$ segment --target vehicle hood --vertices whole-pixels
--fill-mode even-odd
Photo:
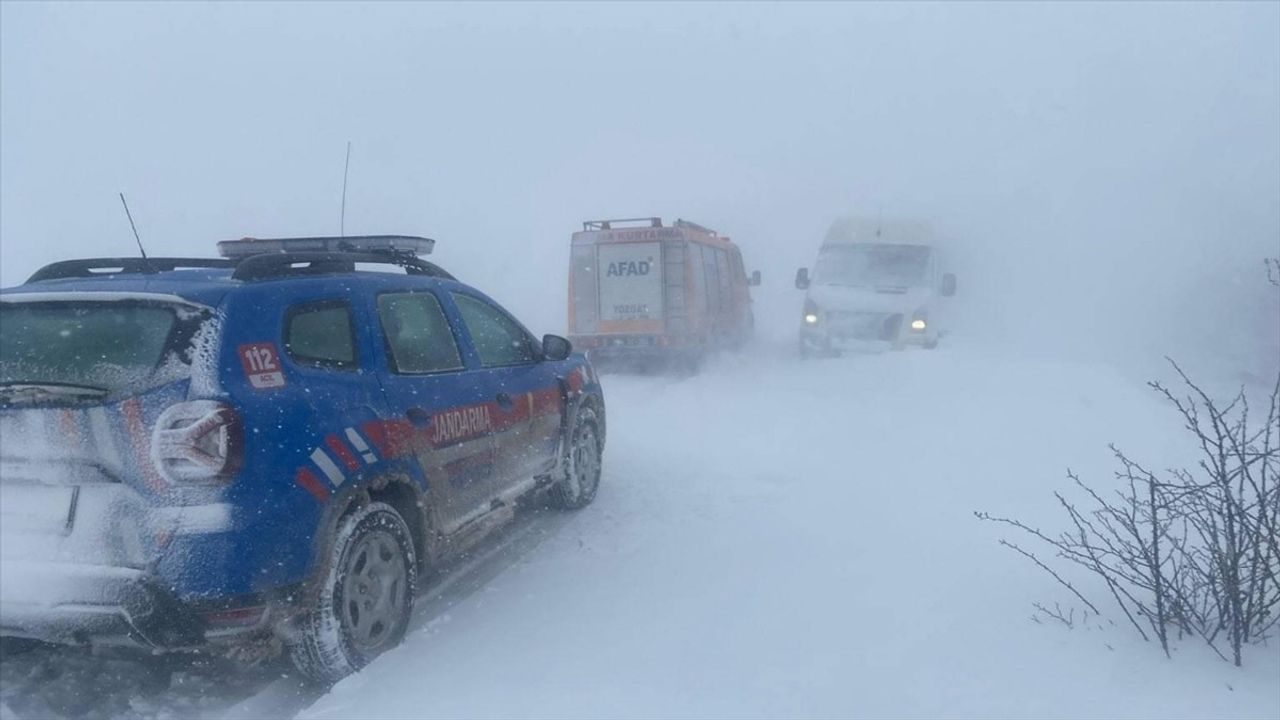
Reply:
[[[829,311],[901,313],[909,314],[932,303],[936,293],[930,288],[889,288],[855,287],[831,285],[812,285],[808,291],[808,298],[822,310]]]

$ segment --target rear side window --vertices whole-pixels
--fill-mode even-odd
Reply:
[[[378,296],[378,308],[381,325],[389,352],[393,372],[404,374],[423,374],[462,369],[463,365],[455,339],[437,298],[432,293],[392,293]]]
[[[300,364],[336,369],[354,369],[357,365],[352,313],[348,303],[341,301],[333,301],[300,306],[290,309],[287,316],[285,335],[285,349],[291,359]]]
[[[472,339],[482,364],[487,367],[514,365],[535,362],[538,358],[532,339],[520,326],[503,311],[487,302],[471,296],[454,293],[453,298]]]

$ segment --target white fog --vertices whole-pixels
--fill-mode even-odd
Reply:
[[[302,717],[1280,717],[1279,427],[1273,402],[1280,372],[1280,260],[1280,168],[1280,3],[482,3],[4,3],[0,4],[0,277],[7,320],[0,334],[0,562],[1,604],[0,718]],[[222,240],[395,234],[434,238],[429,260],[497,302],[534,334],[565,335],[600,368],[565,370],[601,394],[595,431],[606,434],[595,502],[568,513],[536,502],[445,563],[422,561],[404,641],[318,683],[288,661],[297,638],[275,599],[308,594],[325,566],[299,551],[298,577],[244,581],[267,612],[252,652],[218,646],[130,648],[78,631],[53,638],[30,613],[87,603],[42,596],[49,568],[27,571],[34,486],[94,502],[100,489],[60,471],[68,423],[99,439],[98,415],[163,423],[161,402],[216,403],[244,420],[244,466],[146,512],[223,507],[235,562],[290,565],[265,538],[317,515],[300,544],[343,526],[333,506],[360,482],[372,487],[351,507],[378,505],[380,444],[361,412],[382,401],[343,396],[318,367],[286,364],[276,396],[258,386],[238,401],[262,317],[282,315],[291,283],[235,304],[255,283],[210,274],[186,297],[183,272],[24,282],[57,260],[137,256],[122,192],[150,257],[213,258]],[[749,338],[676,367],[614,367],[571,318],[570,245],[595,240],[585,221],[655,217],[710,227],[740,248],[754,322]],[[1257,537],[1239,542],[1255,568],[1241,611],[1219,625],[1202,610],[1219,598],[1187,578],[1213,565],[1171,529],[1183,505],[1157,505],[1171,576],[1126,587],[1188,594],[1123,600],[1076,546],[1039,543],[1080,529],[1071,516],[1130,488],[1109,443],[1162,479],[1166,468],[1201,471],[1202,448],[1156,380],[1180,400],[1192,392],[1165,358],[1173,358],[1220,411],[1240,392],[1250,402],[1236,455],[1261,478],[1219,503]],[[190,379],[124,400],[103,390],[102,410],[57,395],[67,384],[3,368],[54,350],[26,347],[37,310],[109,290],[128,306],[141,290],[211,308],[229,351]],[[832,350],[825,296],[794,281],[798,267],[813,270],[829,226],[840,218],[925,223],[957,290],[929,312],[928,340]],[[298,290],[305,303],[353,298],[351,364],[376,359],[356,372],[398,414],[393,338],[380,299],[358,305],[360,274],[334,274],[335,297]],[[200,612],[240,610],[239,570],[197,581],[159,556],[128,566]],[[576,472],[579,411],[570,392],[556,451],[539,482]],[[333,433],[352,440],[351,481],[316,490],[292,472],[320,452],[309,478],[344,471]],[[528,392],[528,414],[537,417],[538,390],[501,382],[498,396]],[[1196,505],[1188,526],[1212,526],[1208,505]],[[538,423],[531,420],[520,460],[528,467]],[[468,313],[444,301],[456,336]],[[488,364],[479,342],[456,362]],[[159,451],[140,453],[149,480]],[[454,393],[447,372],[429,392]],[[288,511],[286,491],[308,504]]]

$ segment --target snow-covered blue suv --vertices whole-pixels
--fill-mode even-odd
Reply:
[[[0,635],[64,643],[131,644],[159,650],[282,640],[301,671],[319,679],[341,678],[400,640],[406,629],[419,576],[513,517],[517,502],[544,491],[561,508],[579,508],[592,501],[598,486],[605,433],[603,393],[591,365],[562,338],[548,334],[539,341],[492,299],[421,258],[431,240],[401,236],[225,241],[218,259],[143,258],[65,261],[42,268],[25,285],[0,292]]]

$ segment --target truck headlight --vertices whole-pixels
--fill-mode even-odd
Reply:
[[[927,325],[925,319],[917,318],[912,320],[910,326],[912,330],[918,332],[926,330]]]
[[[818,320],[818,314],[810,312],[805,314],[803,318],[805,323],[811,325],[817,324]]]

